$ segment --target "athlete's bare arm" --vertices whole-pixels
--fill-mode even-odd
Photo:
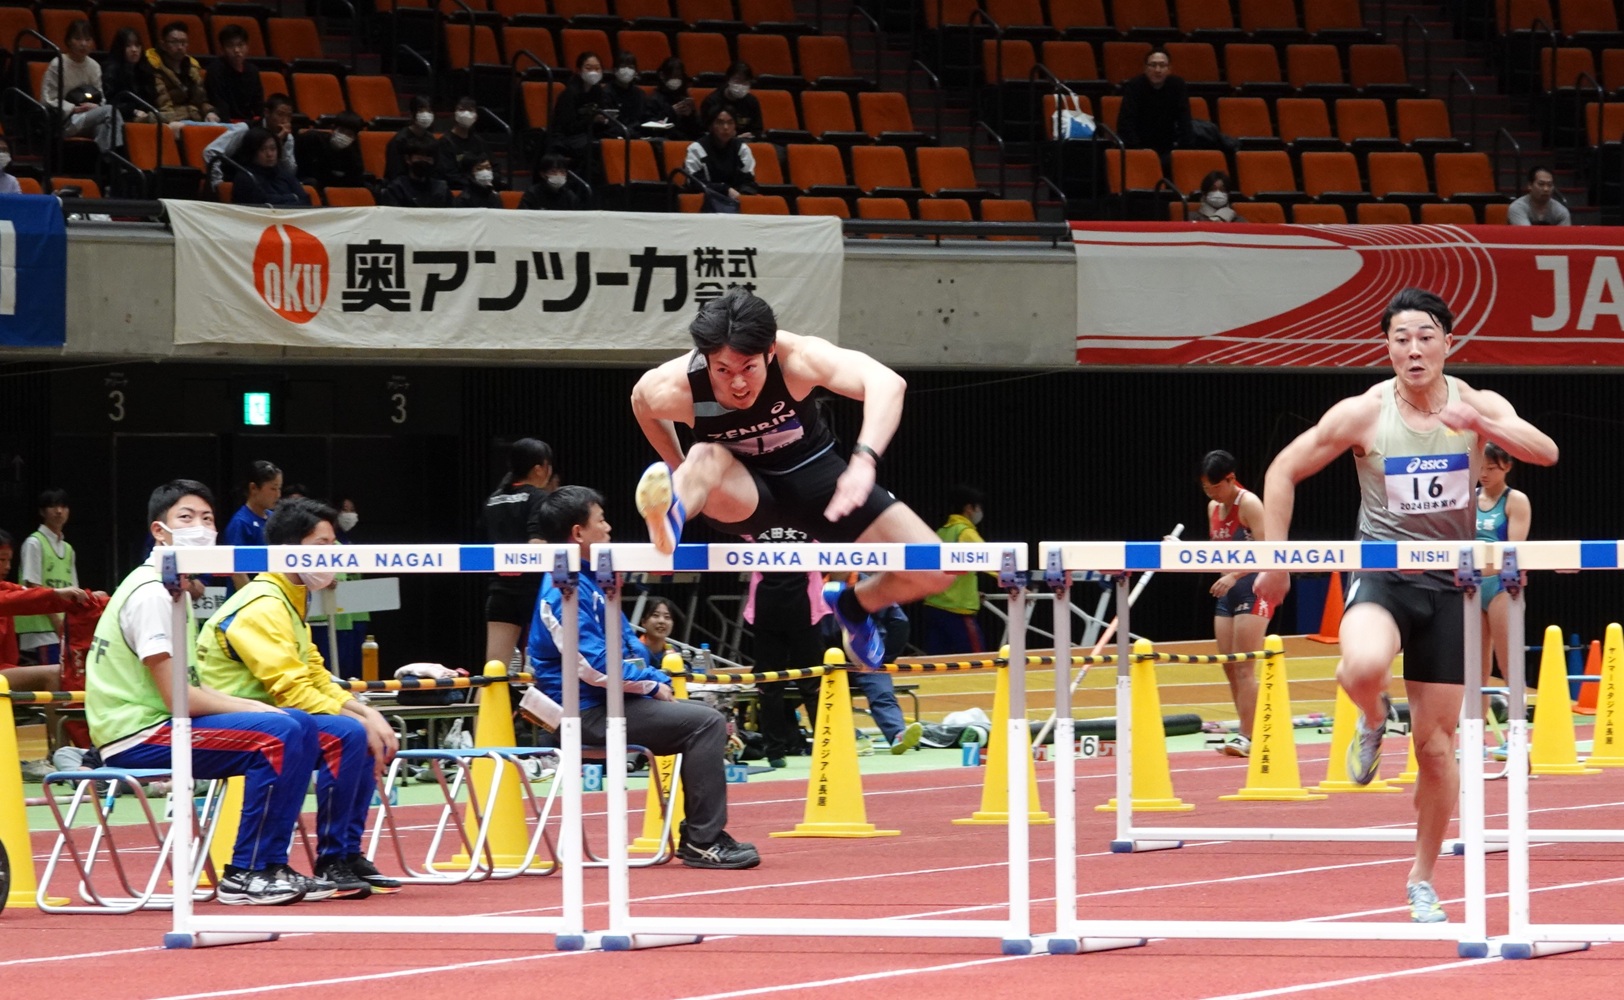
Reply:
[[[1489,441],[1496,443],[1516,460],[1547,467],[1556,464],[1559,456],[1558,446],[1550,437],[1519,416],[1510,403],[1497,393],[1473,388],[1460,382],[1460,401],[1445,407],[1439,414],[1439,420],[1452,429],[1473,431],[1479,436],[1479,444]]]
[[[854,448],[850,465],[837,482],[834,494],[824,513],[827,519],[835,522],[865,503],[877,479],[877,455],[883,455],[900,423],[906,387],[904,378],[866,354],[836,346],[818,337],[805,337],[780,331],[777,342],[778,359],[791,393],[800,399],[818,386],[864,403],[863,421]]]
[[[1509,490],[1506,509],[1508,542],[1520,542],[1528,539],[1531,526],[1531,504],[1527,495],[1517,490]]]
[[[685,455],[674,427],[677,422],[693,425],[693,398],[686,376],[689,355],[684,354],[645,373],[634,387],[631,398],[634,414],[646,438],[660,456],[673,470],[681,464]]]
[[[1256,493],[1248,492],[1240,497],[1237,505],[1241,525],[1247,529],[1253,541],[1262,541],[1268,538],[1264,525],[1266,515],[1263,501]]]
[[[1261,538],[1282,541],[1288,539],[1295,503],[1295,486],[1321,470],[1346,451],[1366,446],[1380,413],[1380,390],[1385,383],[1379,383],[1362,395],[1345,399],[1332,406],[1315,426],[1300,435],[1276,456],[1265,475]],[[1281,570],[1259,573],[1253,589],[1259,598],[1277,606],[1289,588],[1289,576]]]

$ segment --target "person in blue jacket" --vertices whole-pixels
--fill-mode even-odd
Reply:
[[[681,775],[686,813],[677,857],[688,867],[718,869],[749,869],[761,863],[755,847],[728,836],[724,753],[727,745],[727,722],[719,712],[698,702],[674,700],[669,676],[643,662],[644,649],[629,621],[622,617],[619,641],[622,650],[624,703],[628,742],[644,746],[655,755],[682,755]],[[605,622],[606,597],[589,572],[578,577],[579,621],[579,697],[583,742],[601,746],[606,739],[607,636]],[[539,520],[548,542],[579,545],[583,564],[588,564],[592,544],[610,542],[611,526],[603,516],[603,495],[583,486],[563,486],[548,496],[539,510]],[[538,691],[555,702],[562,702],[563,680],[562,661],[564,596],[549,574],[544,576],[531,628],[528,650]],[[537,723],[547,724],[521,702],[520,711]]]

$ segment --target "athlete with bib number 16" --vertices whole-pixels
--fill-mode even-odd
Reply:
[[[1504,398],[1443,374],[1443,363],[1452,346],[1453,315],[1442,299],[1432,292],[1413,288],[1398,293],[1380,319],[1395,377],[1333,405],[1318,422],[1279,453],[1266,473],[1263,492],[1265,538],[1288,540],[1297,485],[1351,449],[1355,459],[1360,490],[1359,537],[1366,541],[1470,541],[1475,535],[1475,494],[1485,444],[1492,441],[1519,461],[1552,466],[1559,458],[1556,442],[1520,417]],[[1456,801],[1459,781],[1453,741],[1464,690],[1464,621],[1451,570],[1416,574],[1358,573],[1349,587],[1340,631],[1341,655],[1336,678],[1362,714],[1346,760],[1351,781],[1368,785],[1379,769],[1383,729],[1391,705],[1386,693],[1392,661],[1401,652],[1418,768],[1416,857],[1406,882],[1412,921],[1435,922],[1447,919],[1431,883],[1434,865]],[[1290,585],[1286,572],[1260,572],[1253,587],[1259,598],[1278,604]]]

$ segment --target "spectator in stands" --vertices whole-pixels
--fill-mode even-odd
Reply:
[[[673,126],[666,134],[667,138],[695,141],[703,134],[697,103],[689,96],[689,81],[683,61],[677,57],[670,57],[658,69],[658,86],[649,98],[649,115],[651,119],[669,121]]]
[[[218,33],[220,55],[209,63],[206,75],[206,90],[210,101],[221,118],[230,121],[248,121],[260,112],[264,97],[258,69],[248,63],[249,39],[247,31],[241,25],[231,24]]]
[[[122,119],[117,109],[105,102],[101,66],[89,56],[95,44],[89,21],[81,18],[70,22],[65,37],[66,49],[47,66],[41,85],[41,102],[48,108],[57,108],[64,117],[63,135],[67,137],[91,136],[103,152],[123,146]]]
[[[1571,225],[1571,216],[1565,205],[1557,198],[1553,171],[1549,167],[1537,166],[1529,169],[1527,192],[1511,204],[1508,210],[1507,221],[1509,225],[1541,225],[1564,226]]]
[[[156,76],[150,63],[146,60],[140,34],[134,28],[124,28],[115,33],[108,62],[103,69],[103,91],[107,101],[118,108],[125,121],[147,122],[152,120],[152,113],[138,101],[155,108],[158,104]]]
[[[385,181],[392,181],[404,175],[407,171],[405,160],[404,145],[409,138],[425,139],[431,144],[436,141],[432,129],[435,117],[429,98],[419,94],[412,97],[409,106],[412,121],[392,138],[386,148]]]
[[[758,99],[750,94],[754,78],[753,70],[748,63],[741,61],[733,64],[728,73],[727,83],[707,96],[700,109],[700,120],[709,128],[716,110],[726,107],[732,115],[738,139],[750,141],[762,132],[762,115]]]
[[[308,129],[298,135],[295,146],[298,176],[305,182],[321,187],[364,187],[365,170],[357,135],[365,128],[365,121],[355,112],[346,110],[335,116],[331,131]]]
[[[275,135],[263,127],[256,126],[248,129],[241,142],[237,161],[239,168],[233,175],[232,201],[236,204],[286,206],[311,204],[310,199],[292,168],[281,157],[281,144]]]
[[[602,65],[596,53],[588,51],[579,54],[576,61],[576,71],[561,92],[550,117],[549,151],[562,152],[579,162],[595,136],[607,126],[608,118],[602,110],[612,105],[612,98],[603,82]]]
[[[0,529],[0,669],[12,690],[57,690],[60,670],[58,664],[36,665],[21,665],[15,625],[19,615],[62,615],[75,606],[94,602],[95,597],[79,587],[48,588],[27,586],[8,581],[14,554],[13,538]]]
[[[736,202],[741,194],[755,194],[757,190],[754,174],[755,166],[754,156],[747,144],[737,135],[733,114],[726,106],[712,109],[705,136],[688,147],[684,170],[688,177],[690,191],[707,192],[710,196],[725,195]]]
[[[474,162],[490,159],[486,142],[472,130],[478,119],[478,104],[472,96],[465,96],[459,99],[453,115],[453,127],[440,137],[436,147],[436,175],[452,187],[466,188],[471,180],[462,161],[464,156],[471,156]]]
[[[168,22],[160,31],[160,47],[147,50],[146,57],[155,78],[158,99],[156,105],[164,122],[177,132],[186,124],[217,123],[220,119],[209,99],[203,80],[202,68],[196,60],[188,55],[189,31],[183,22]]]
[[[294,108],[291,99],[280,93],[269,95],[264,104],[261,126],[277,140],[281,162],[297,177],[296,145],[292,127]],[[247,123],[238,122],[227,125],[227,130],[207,145],[203,155],[205,163],[209,164],[210,182],[216,186],[223,180],[236,179],[223,175],[222,160],[238,161],[242,152],[242,146],[250,127]]]
[[[79,588],[75,549],[65,539],[65,527],[71,514],[66,491],[53,487],[39,494],[36,506],[40,521],[39,527],[21,544],[19,578],[23,586],[57,588]],[[39,615],[16,619],[15,623],[21,663],[48,664],[60,662],[59,636],[62,628],[61,615]]]
[[[526,210],[563,211],[585,210],[588,206],[582,193],[571,181],[567,158],[560,154],[553,153],[542,158],[540,165],[541,178],[522,196],[518,208]]]
[[[649,112],[648,96],[638,84],[638,68],[636,56],[627,50],[617,54],[614,75],[606,84],[611,100],[609,109],[621,125],[637,134],[638,127],[653,117]]]
[[[392,181],[378,193],[378,204],[402,207],[441,208],[453,207],[449,187],[445,181],[435,176],[436,150],[434,140],[418,136],[409,136],[402,145],[406,172]]]
[[[643,648],[629,622],[622,620],[618,636],[605,635],[605,596],[590,573],[579,575],[580,630],[578,656],[581,732],[585,743],[602,745],[606,737],[605,692],[608,642],[618,642],[623,655],[626,732],[628,740],[661,755],[682,754],[681,775],[687,816],[677,857],[688,867],[741,870],[758,866],[761,858],[753,846],[736,841],[726,833],[727,811],[724,754],[728,739],[726,719],[716,710],[698,702],[674,700],[667,675],[642,660]],[[548,697],[561,704],[563,695],[563,594],[550,576],[544,577],[531,629],[528,649],[537,683],[520,701],[520,712],[533,719],[539,717],[527,705]],[[578,544],[585,559],[593,543],[609,542],[611,526],[603,517],[603,496],[583,486],[565,486],[546,497],[540,512],[545,537],[556,543]]]
[[[333,586],[335,573],[314,568],[301,574],[261,573],[226,601],[203,628],[197,644],[200,682],[222,693],[309,714],[321,735],[316,785],[318,849],[314,875],[335,885],[338,897],[359,898],[400,889],[400,882],[383,877],[362,855],[361,838],[377,777],[399,748],[395,731],[379,713],[333,682],[320,652],[311,641],[306,617],[311,592]],[[269,545],[302,545],[329,552],[336,543],[336,510],[318,501],[302,498],[282,501],[265,523],[265,539]]]
[[[1165,167],[1175,146],[1189,145],[1192,138],[1190,102],[1185,80],[1171,73],[1170,57],[1163,48],[1152,48],[1145,58],[1143,74],[1123,85],[1123,98],[1118,117],[1117,133],[1127,147],[1154,149],[1162,159]]]
[[[9,172],[9,168],[12,158],[9,143],[4,137],[0,137],[0,194],[21,194],[20,185],[16,177]]]
[[[489,158],[471,153],[462,156],[458,171],[469,180],[455,200],[453,207],[462,208],[480,208],[501,209],[505,206],[495,187],[496,182],[493,168]]]
[[[298,711],[284,711],[263,702],[229,695],[192,683],[186,696],[192,723],[194,774],[204,779],[246,776],[243,813],[231,861],[224,869],[217,899],[227,905],[278,905],[335,895],[336,886],[303,876],[288,867],[288,850],[319,753],[319,732],[310,716]],[[196,674],[196,625],[187,603],[187,636],[172,635],[173,604],[152,561],[129,573],[112,597],[112,613],[101,618],[87,663],[86,714],[92,740],[111,767],[167,769],[171,765],[173,672],[180,668]],[[211,545],[215,537],[212,495],[202,483],[177,479],[154,490],[148,505],[148,531],[158,547]]]
[[[1242,223],[1248,221],[1231,207],[1229,197],[1232,181],[1225,171],[1215,170],[1208,173],[1203,179],[1200,190],[1200,200],[1189,216],[1189,222]]]

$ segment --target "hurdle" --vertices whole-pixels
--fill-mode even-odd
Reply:
[[[627,811],[625,775],[612,767],[607,774],[609,850],[607,926],[599,939],[604,950],[625,950],[693,943],[713,935],[800,937],[819,936],[995,939],[1007,955],[1031,953],[1027,754],[1008,754],[1007,897],[1002,919],[875,919],[640,916],[631,912],[627,848]],[[673,555],[660,554],[652,545],[594,544],[590,558],[592,571],[610,599],[606,603],[606,633],[614,635],[620,627],[619,576],[629,572],[736,572],[755,568],[773,572],[950,570],[965,572],[997,571],[1010,600],[1011,618],[1024,621],[1026,546],[1003,544],[742,544],[678,545]],[[1025,705],[1025,633],[1017,629],[1010,634],[1010,706],[1008,730],[1011,747],[1028,738]],[[607,740],[610,756],[624,751],[627,736],[620,682],[623,671],[618,645],[610,643],[608,654]]]
[[[1618,843],[1620,831],[1576,831],[1530,830],[1529,816],[1530,740],[1526,709],[1526,678],[1522,671],[1510,670],[1508,680],[1509,693],[1507,759],[1507,932],[1499,941],[1499,953],[1506,959],[1528,959],[1588,949],[1591,943],[1624,942],[1624,924],[1534,924],[1530,917],[1531,890],[1530,877],[1532,840],[1569,843]],[[1499,557],[1501,583],[1512,599],[1507,631],[1512,648],[1520,648],[1525,640],[1525,603],[1520,573],[1532,570],[1575,571],[1617,569],[1624,565],[1624,541],[1495,542]],[[1616,625],[1607,630],[1610,641],[1619,638]]]
[[[1177,848],[1187,839],[1247,841],[1414,842],[1415,829],[1144,827],[1133,824],[1132,733],[1129,675],[1133,657],[1129,642],[1127,573],[1141,571],[1212,572],[1215,567],[1245,567],[1247,571],[1288,570],[1452,571],[1461,592],[1467,665],[1478,663],[1481,640],[1477,585],[1487,546],[1473,542],[1280,542],[1198,543],[1166,542],[1041,542],[1044,581],[1062,600],[1074,572],[1105,572],[1116,576],[1119,628],[1117,674],[1116,836],[1110,847],[1116,853]],[[1065,954],[1093,951],[1141,938],[1454,941],[1460,957],[1484,957],[1492,953],[1487,927],[1484,796],[1480,683],[1477,671],[1467,669],[1461,743],[1475,751],[1462,755],[1460,828],[1465,846],[1466,921],[1459,923],[1260,921],[1130,919],[1126,920],[1084,920],[1078,915],[1074,864],[1056,864],[1056,934],[1046,942],[1050,953]],[[1056,858],[1075,858],[1075,794],[1069,789],[1074,771],[1070,698],[1060,699],[1070,666],[1058,654],[1055,680],[1059,718],[1053,756],[1056,768]]]
[[[318,569],[357,573],[438,573],[549,572],[564,594],[564,698],[558,782],[563,782],[560,838],[562,905],[558,916],[476,915],[371,915],[366,919],[285,911],[273,915],[258,907],[231,914],[197,911],[188,893],[175,894],[170,931],[162,939],[167,948],[195,948],[273,940],[282,933],[551,934],[558,950],[580,950],[598,944],[584,929],[582,796],[582,746],[576,666],[578,654],[578,547],[568,545],[421,545],[290,546],[169,548],[157,550],[162,578],[174,601],[174,635],[186,635],[181,575],[274,572],[300,573]],[[193,784],[191,724],[187,711],[187,671],[175,671],[172,770],[176,799],[188,802]],[[185,884],[192,867],[192,810],[175,809],[172,860],[175,884]]]

